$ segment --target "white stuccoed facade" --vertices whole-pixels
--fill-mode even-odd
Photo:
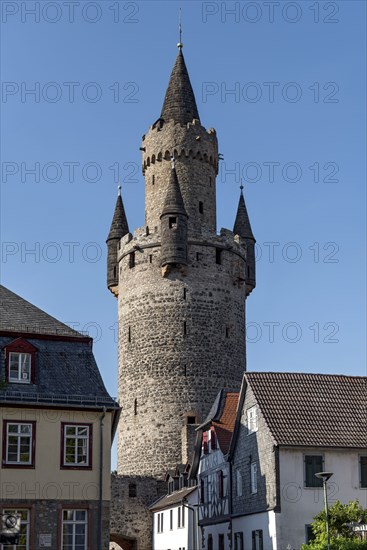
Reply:
[[[197,503],[197,489],[196,489],[188,495],[184,504],[174,505],[170,508],[154,512],[153,517],[153,550],[198,550]],[[184,510],[184,526],[179,527],[179,508],[181,517]],[[159,524],[162,520],[158,518],[163,513],[163,529],[158,529]],[[173,515],[172,530],[170,521],[171,511]],[[180,490],[176,493],[179,497]]]
[[[365,449],[354,450],[346,449],[330,449],[315,447],[305,447],[301,448],[279,448],[280,512],[271,511],[232,518],[232,533],[243,532],[244,549],[252,548],[252,532],[256,530],[263,530],[263,550],[298,550],[302,544],[306,542],[306,525],[312,524],[314,516],[324,509],[323,488],[310,488],[304,487],[304,455],[322,455],[324,459],[324,470],[334,473],[328,484],[328,501],[330,506],[337,500],[346,503],[352,500],[358,500],[363,507],[367,508],[367,488],[360,488],[359,458],[367,453]]]

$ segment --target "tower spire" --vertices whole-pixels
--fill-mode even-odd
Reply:
[[[237,235],[244,240],[246,247],[246,262],[247,266],[246,277],[246,295],[248,296],[255,287],[256,285],[256,268],[255,245],[256,241],[254,236],[252,230],[245,202],[243,191],[243,185],[241,182],[240,189],[240,195],[236,217],[233,230],[234,234]]]
[[[187,217],[187,213],[184,204],[177,176],[176,169],[176,159],[172,155],[171,162],[171,168],[170,179],[168,188],[161,216],[162,217],[168,214],[180,214]]]
[[[241,237],[245,239],[252,239],[255,243],[255,239],[252,230],[246,206],[243,191],[244,187],[242,183],[240,186],[240,195],[237,212],[234,225],[233,232]]]
[[[179,51],[171,75],[166,93],[162,110],[161,117],[167,123],[170,119],[182,124],[186,124],[194,119],[200,120],[195,98],[187,69],[182,51],[182,41],[178,45]],[[182,32],[180,25],[180,37]]]
[[[182,30],[181,13],[181,8],[179,8],[179,41],[177,45],[180,51],[183,47],[182,38]]]
[[[117,258],[118,252],[118,241],[129,232],[128,224],[121,196],[121,184],[118,187],[118,194],[113,217],[108,236],[106,241],[108,250],[107,259],[107,285],[111,292],[117,295],[118,281],[118,262]]]

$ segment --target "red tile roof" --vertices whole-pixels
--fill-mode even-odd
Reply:
[[[248,372],[243,376],[253,391],[262,414],[275,440],[278,445],[321,446],[367,448],[367,377],[356,377],[352,376],[294,373],[252,372]]]
[[[237,407],[239,396],[239,392],[223,392],[223,398],[224,402],[221,408],[222,410],[219,419],[212,421],[212,426],[214,427],[221,451],[225,454],[228,453],[235,424]]]

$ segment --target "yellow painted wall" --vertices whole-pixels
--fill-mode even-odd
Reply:
[[[3,420],[18,421],[36,421],[36,438],[35,469],[6,468],[0,467],[0,499],[83,500],[97,500],[99,496],[100,434],[100,419],[103,413],[81,410],[27,409],[23,408],[3,407],[0,410],[0,435],[1,457],[3,452]],[[76,470],[60,469],[61,422],[72,422],[89,423],[93,425],[93,441],[92,470]],[[103,495],[103,500],[110,500],[110,463],[111,441],[111,413],[107,413],[104,420]]]

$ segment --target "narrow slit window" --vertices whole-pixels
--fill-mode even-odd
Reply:
[[[130,269],[134,267],[135,267],[135,252],[131,252],[129,255],[129,267]]]
[[[204,213],[204,206],[202,201],[199,201],[199,213],[202,214]]]
[[[196,257],[197,261],[198,261],[202,260],[203,254],[198,252],[197,251]]]
[[[222,261],[222,250],[220,248],[216,248],[216,264],[221,265]]]
[[[137,398],[135,398],[134,401],[134,414],[136,417],[137,413],[138,404],[137,402]]]
[[[156,184],[155,183],[155,175],[152,175],[152,185]]]
[[[183,331],[185,337],[187,334],[187,324],[185,320],[183,323]]]
[[[116,266],[114,266],[113,271],[113,276],[115,279],[117,274],[117,270]]]
[[[211,188],[212,185],[212,177],[209,177],[209,184]]]
[[[226,338],[229,338],[229,327],[226,327]]]
[[[187,290],[185,287],[183,290],[183,299],[186,300],[187,296]]]
[[[128,330],[128,341],[130,344],[131,340],[131,328],[129,325]]]
[[[188,366],[184,365],[184,375],[186,378],[187,374],[187,367]]]
[[[152,263],[153,257],[153,256],[151,253],[149,256],[149,263]]]
[[[137,487],[135,483],[129,483],[128,489],[129,493],[129,497],[132,498],[136,497],[137,495]]]
[[[172,229],[176,229],[177,227],[177,218],[175,217],[169,217],[169,228]]]

